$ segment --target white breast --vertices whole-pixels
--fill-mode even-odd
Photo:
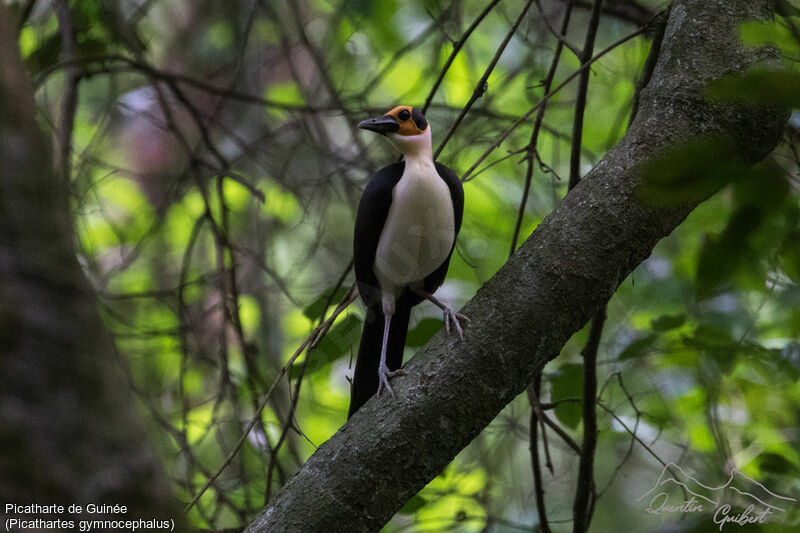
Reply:
[[[453,205],[448,187],[438,174],[431,161],[417,161],[407,160],[403,175],[393,190],[392,203],[378,243],[375,262],[375,272],[383,290],[396,290],[422,280],[440,266],[450,253],[455,238]]]

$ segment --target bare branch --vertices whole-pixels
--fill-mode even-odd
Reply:
[[[319,342],[318,340],[324,332],[328,331],[340,314],[354,301],[359,297],[355,284],[353,284],[330,317],[321,322],[305,339],[278,373],[260,403],[253,416],[244,429],[240,438],[216,473],[209,478],[206,484],[195,496],[185,508],[185,512],[190,511],[196,504],[202,496],[231,462],[243,444],[250,432],[259,420],[261,415],[261,411],[265,408],[278,384],[289,371],[291,367],[300,355],[315,342]]]
[[[467,40],[480,23],[497,4],[500,0],[492,0],[466,30],[458,41],[454,43],[452,51],[438,75],[428,95],[422,108],[423,115],[427,111],[441,83],[455,58]]]
[[[459,126],[474,103],[485,93],[488,88],[488,79],[517,29],[532,4],[533,0],[528,0],[521,12],[509,30],[483,74],[477,83],[469,100],[461,111],[459,115],[451,126],[434,152],[434,158],[437,158]]]

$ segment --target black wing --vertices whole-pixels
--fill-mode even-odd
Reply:
[[[450,195],[453,203],[454,217],[454,227],[455,233],[451,250],[446,260],[435,271],[425,278],[424,288],[429,294],[433,294],[444,281],[449,265],[450,258],[454,249],[456,240],[462,224],[464,204],[464,194],[462,184],[455,172],[444,165],[436,162],[435,166],[438,173],[450,190]]]
[[[360,200],[356,217],[354,233],[354,263],[355,275],[361,297],[368,309],[380,301],[380,288],[373,269],[374,262],[380,236],[384,226],[392,200],[392,191],[402,176],[405,164],[401,161],[385,166],[377,172],[367,185]]]

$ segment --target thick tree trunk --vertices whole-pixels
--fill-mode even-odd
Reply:
[[[113,516],[118,519],[178,518],[158,463],[137,419],[134,398],[112,344],[97,313],[95,297],[76,258],[67,188],[51,166],[51,147],[36,122],[33,92],[20,59],[13,20],[5,6],[0,5],[0,378],[0,502],[23,504],[118,504],[127,506],[127,512]],[[12,512],[5,515],[28,519],[76,519],[68,515],[24,515]]]
[[[250,525],[249,532],[376,531],[409,499],[446,466],[559,352],[564,343],[604,305],[627,275],[650,254],[657,241],[670,233],[704,198],[695,198],[678,208],[660,208],[644,204],[637,195],[643,165],[669,148],[691,140],[711,136],[732,139],[744,161],[759,162],[779,141],[786,116],[745,109],[736,105],[707,103],[702,94],[706,83],[774,55],[770,50],[743,50],[738,40],[738,26],[744,20],[771,16],[773,7],[769,0],[681,0],[672,9],[659,59],[650,83],[642,94],[638,115],[627,134],[541,224],[522,247],[463,310],[472,319],[464,343],[440,333],[406,365],[407,375],[392,382],[397,400],[384,396],[371,400],[308,460],[300,472],[285,486],[275,501]]]

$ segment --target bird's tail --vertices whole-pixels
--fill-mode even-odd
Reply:
[[[368,311],[361,337],[351,389],[351,400],[348,415],[348,419],[377,392],[379,383],[378,374],[384,327],[384,317],[379,304]],[[402,366],[403,354],[412,305],[408,298],[400,297],[397,301],[390,325],[386,359],[387,366],[390,371],[397,370]]]

